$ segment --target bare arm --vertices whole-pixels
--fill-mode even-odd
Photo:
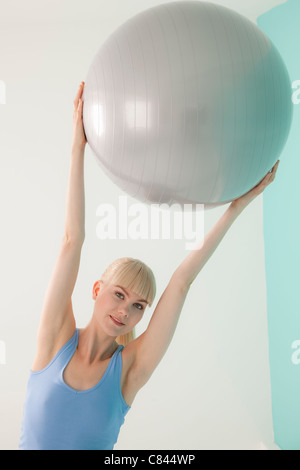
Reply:
[[[145,332],[136,339],[136,357],[135,361],[136,373],[141,386],[147,381],[163,357],[173,337],[186,297],[191,285],[205,264],[212,255],[231,226],[238,216],[251,201],[259,194],[274,180],[278,165],[278,162],[274,167],[273,173],[268,173],[261,183],[244,196],[232,202],[226,211],[216,224],[204,238],[204,241],[199,244],[199,248],[189,253],[173,274],[168,285],[162,295],[158,303]]]
[[[188,289],[206,263],[215,251],[227,232],[242,210],[232,204],[231,204],[215,225],[198,245],[195,250],[191,251],[177,269],[174,274],[174,276],[178,277],[183,286]]]
[[[204,241],[199,244],[199,248],[191,252],[181,264],[178,268],[175,273],[186,287],[189,287],[195,279],[205,264],[214,252],[235,220],[250,202],[263,192],[266,187],[272,182],[274,181],[279,162],[279,160],[274,166],[271,173],[269,172],[259,184],[245,195],[232,202],[224,214],[210,232],[205,236]]]
[[[72,147],[71,152],[68,187],[67,191],[65,224],[63,241],[67,242],[72,240],[78,242],[83,242],[85,237],[85,206],[84,183],[84,147]]]
[[[233,207],[231,205],[217,223],[205,237],[203,242],[200,243],[201,248],[190,253],[179,266],[172,276],[157,305],[146,330],[142,335],[135,340],[137,345],[136,362],[136,369],[141,381],[146,382],[149,378],[163,357],[169,346],[175,332],[186,297],[193,281],[202,268],[213,253],[240,212]]]
[[[70,171],[69,176],[66,204],[66,215],[65,220],[64,241],[72,240],[77,242],[84,241],[85,235],[85,205],[84,182],[84,156],[86,141],[83,125],[82,115],[83,107],[82,97],[83,89],[83,82],[82,82],[77,92],[74,102],[73,125],[73,131],[71,153]]]
[[[74,100],[73,131],[69,177],[67,190],[66,205],[65,227],[59,252],[49,284],[45,295],[37,339],[37,350],[32,370],[39,370],[46,365],[60,348],[73,334],[75,327],[75,322],[71,299],[78,273],[82,246],[84,241],[85,232],[84,227],[85,220],[84,175],[84,162],[85,138],[82,121],[82,104],[80,100],[84,86],[81,85]]]

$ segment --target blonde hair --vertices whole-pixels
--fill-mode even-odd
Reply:
[[[123,258],[119,258],[109,265],[102,275],[100,280],[101,280],[106,284],[117,284],[129,290],[133,291],[147,301],[148,305],[151,306],[153,302],[156,292],[156,285],[154,276],[152,271],[146,264],[139,260],[133,258],[125,257]],[[121,335],[116,338],[117,343],[125,345],[135,339],[135,328],[125,335]]]

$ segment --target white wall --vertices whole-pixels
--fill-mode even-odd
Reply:
[[[71,0],[44,2],[29,0],[22,2],[14,0],[0,5],[0,80],[5,91],[5,100],[0,100],[0,194],[1,206],[0,281],[1,285],[0,308],[0,449],[16,449],[18,444],[26,384],[35,349],[35,338],[44,295],[58,251],[64,227],[65,201],[69,167],[74,94],[80,82],[85,79],[90,63],[101,44],[118,26],[140,11],[164,2],[131,0],[121,1],[88,0],[84,2]],[[171,346],[149,382],[138,394],[122,428],[116,449],[253,449],[276,448],[273,443],[264,262],[262,195],[249,206],[232,227],[191,288]],[[79,328],[86,325],[93,310],[91,291],[94,282],[113,259],[126,255],[141,258],[152,267],[157,279],[158,290],[156,301],[138,328],[138,334],[144,331],[157,302],[174,270],[187,254],[184,247],[185,241],[123,240],[101,242],[96,235],[96,209],[103,201],[118,205],[118,197],[122,194],[101,171],[91,151],[87,145],[85,169],[86,203],[86,236],[78,279],[72,300]],[[276,0],[214,1],[232,8],[254,21],[258,15],[282,2]],[[226,209],[225,206],[206,212],[205,217],[205,232],[209,231]]]

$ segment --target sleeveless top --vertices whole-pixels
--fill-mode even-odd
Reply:
[[[74,354],[78,343],[79,331],[77,327],[72,337],[60,350],[46,367],[39,371],[30,371],[25,401],[19,446],[19,450],[112,450],[117,440],[121,426],[124,422],[125,416],[131,407],[125,401],[121,393],[122,350],[124,346],[120,345],[111,358],[102,379],[94,386],[88,390],[78,391],[65,384],[63,377],[64,370]]]

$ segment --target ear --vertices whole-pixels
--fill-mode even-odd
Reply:
[[[94,282],[93,290],[92,294],[93,300],[97,300],[96,299],[99,293],[100,289],[102,289],[103,283],[103,281],[101,280]]]

